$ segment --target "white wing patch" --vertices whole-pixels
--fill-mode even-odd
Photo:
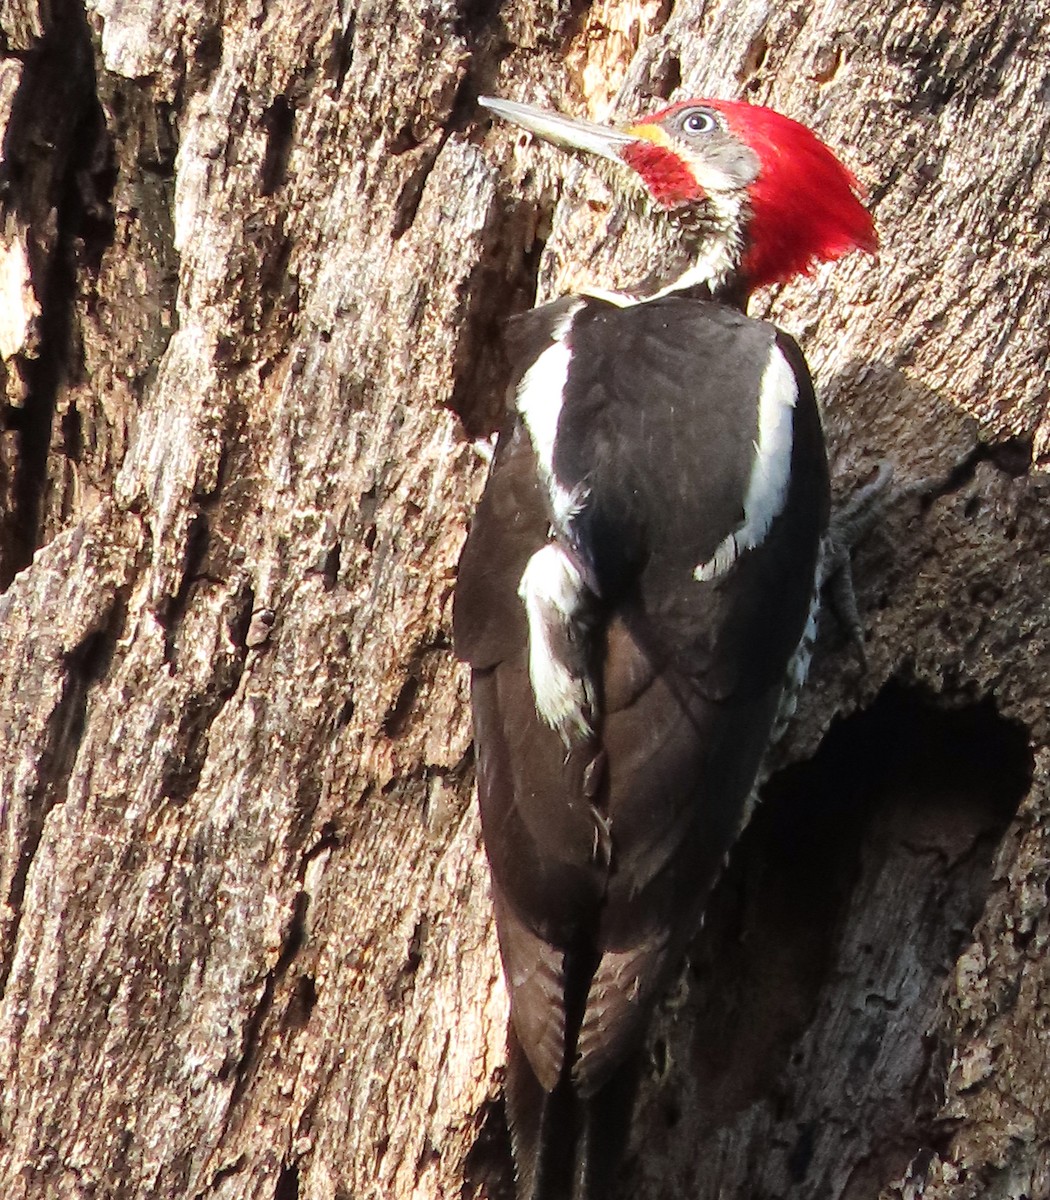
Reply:
[[[516,406],[525,424],[538,462],[540,475],[549,492],[556,521],[562,529],[579,508],[581,497],[558,485],[553,468],[553,455],[558,425],[564,401],[564,391],[568,376],[571,353],[567,340],[573,319],[585,302],[581,301],[569,309],[558,321],[553,334],[555,340],[535,361],[522,378],[516,397]]]
[[[591,717],[595,702],[593,685],[582,670],[586,631],[584,622],[590,596],[580,572],[565,551],[555,543],[549,543],[531,556],[521,577],[518,593],[526,608],[529,639],[529,675],[538,713],[547,724],[559,733],[566,745],[575,738],[585,738],[592,732]],[[568,648],[575,648],[576,669],[566,660]]]
[[[778,346],[774,344],[761,381],[758,420],[758,436],[744,503],[744,521],[717,546],[710,559],[696,567],[693,574],[697,581],[706,582],[717,578],[728,570],[742,553],[759,545],[784,507],[788,489],[793,441],[793,411],[798,399],[797,382],[791,366]]]

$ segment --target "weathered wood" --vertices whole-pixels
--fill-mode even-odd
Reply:
[[[490,429],[501,400],[500,321],[541,293],[638,278],[647,247],[611,244],[601,177],[503,129],[479,133],[472,101],[483,90],[601,117],[686,93],[745,94],[811,122],[869,187],[884,246],[878,264],[852,260],[768,297],[769,312],[802,340],[820,383],[842,486],[891,457],[902,481],[938,477],[939,488],[900,504],[858,557],[869,667],[863,675],[832,621],[824,631],[813,686],[676,994],[659,1017],[624,1190],[634,1196],[1033,1197],[1050,1194],[1046,1021],[1050,804],[1046,356],[1047,4],[817,4],[570,2],[244,5],[223,13],[201,0],[10,0],[0,12],[0,586],[0,1191],[13,1197],[397,1198],[509,1194],[498,1102],[505,1010],[474,812],[465,679],[447,645],[456,558],[485,467],[469,438]]]

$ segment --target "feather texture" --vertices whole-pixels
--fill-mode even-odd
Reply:
[[[785,673],[809,620],[818,552],[828,513],[827,469],[813,391],[798,348],[771,326],[707,299],[672,295],[630,306],[579,298],[519,318],[515,335],[530,361],[518,365],[511,411],[462,557],[455,609],[456,651],[471,664],[479,797],[500,945],[511,1001],[508,1101],[521,1196],[530,1200],[598,1200],[626,1136],[638,1056],[650,1010],[681,960],[734,838],[780,702]],[[592,720],[573,725],[569,736],[544,714],[534,664],[539,636],[573,678],[585,678]],[[573,567],[574,604],[552,604],[549,629],[540,606],[528,607],[530,566],[545,554]],[[566,352],[548,378],[560,394],[540,397],[530,366],[556,345]],[[716,576],[698,579],[694,572],[742,527],[751,531]],[[529,413],[542,404],[558,415],[539,440]],[[583,498],[568,510],[556,502],[561,491]]]

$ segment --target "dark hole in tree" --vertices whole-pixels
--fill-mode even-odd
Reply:
[[[937,1033],[944,981],[968,941],[988,895],[994,852],[1031,783],[1033,760],[1025,728],[1000,716],[992,699],[952,707],[919,689],[891,682],[867,711],[833,725],[814,758],[779,771],[764,788],[764,798],[708,908],[706,926],[694,946],[687,999],[674,1015],[660,1014],[657,1034],[667,1040],[672,1068],[667,1085],[647,1088],[636,1116],[638,1152],[625,1195],[683,1194],[701,1200],[723,1197],[854,1200],[877,1194],[925,1147],[938,1144],[934,1121],[946,1070]],[[671,1134],[659,1116],[670,1104],[682,1115]]]
[[[297,1031],[305,1028],[317,1002],[318,996],[314,978],[309,973],[298,976],[286,1009],[283,1022],[285,1029]]]
[[[261,168],[261,191],[263,195],[272,195],[286,182],[294,131],[294,110],[285,95],[278,95],[266,109],[262,118],[262,124],[267,136],[266,148]]]
[[[510,1154],[510,1137],[502,1102],[488,1100],[478,1115],[478,1132],[464,1165],[464,1178],[459,1200],[515,1200],[512,1164]]]
[[[299,1194],[299,1169],[297,1164],[283,1164],[277,1183],[274,1195],[274,1200],[298,1200]]]

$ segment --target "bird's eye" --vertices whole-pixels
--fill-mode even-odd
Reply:
[[[698,135],[712,132],[718,128],[718,124],[712,113],[705,109],[690,109],[683,114],[681,120],[681,130],[688,135]]]

